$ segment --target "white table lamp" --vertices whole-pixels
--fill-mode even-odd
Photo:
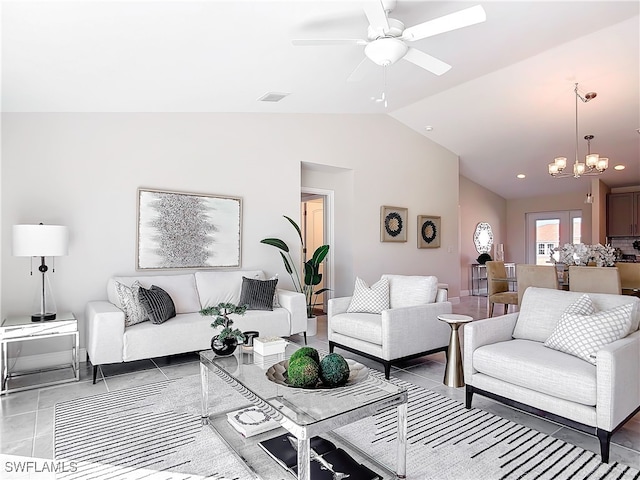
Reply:
[[[32,321],[54,320],[56,316],[56,305],[46,273],[49,269],[45,262],[46,257],[64,256],[68,254],[68,228],[64,226],[38,224],[40,225],[13,225],[13,233],[12,252],[13,256],[41,257],[41,263],[38,269],[41,273],[41,287],[38,295],[39,303],[39,311],[31,316]]]

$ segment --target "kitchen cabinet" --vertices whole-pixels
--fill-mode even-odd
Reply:
[[[607,196],[607,237],[636,236],[640,235],[640,191],[638,192],[612,193]]]

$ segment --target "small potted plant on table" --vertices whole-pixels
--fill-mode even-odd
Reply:
[[[216,318],[211,324],[212,328],[224,327],[219,333],[212,338],[211,345],[212,349],[217,355],[224,356],[233,354],[238,344],[244,341],[244,334],[238,329],[231,328],[234,322],[229,316],[230,314],[244,315],[247,309],[246,305],[240,306],[230,303],[219,303],[218,305],[204,308],[199,313],[204,316],[216,316]]]

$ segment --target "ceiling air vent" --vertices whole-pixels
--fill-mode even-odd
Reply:
[[[280,101],[287,96],[291,94],[289,93],[269,92],[264,95],[258,99],[258,101],[267,102],[278,102]]]

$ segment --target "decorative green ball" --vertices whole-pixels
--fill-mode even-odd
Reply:
[[[320,368],[317,362],[313,358],[305,356],[300,356],[297,358],[289,361],[287,375],[289,384],[294,387],[305,388],[311,388],[315,387],[318,381]]]
[[[323,384],[331,388],[345,385],[349,379],[350,371],[349,366],[344,357],[336,353],[331,353],[323,358],[320,364],[320,379],[322,380]]]
[[[306,346],[300,348],[293,353],[290,358],[290,362],[300,357],[304,357],[304,356],[312,358],[319,366],[320,360],[318,352],[315,348]]]

